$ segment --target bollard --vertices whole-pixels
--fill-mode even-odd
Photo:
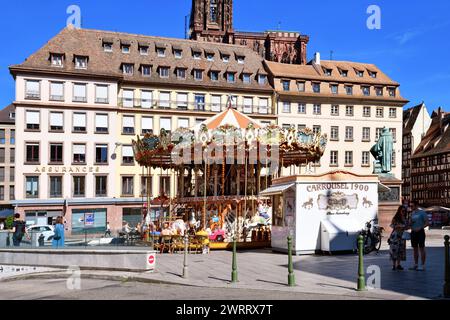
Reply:
[[[447,234],[444,238],[445,240],[444,244],[445,248],[445,277],[444,288],[443,292],[445,298],[450,298],[450,248],[450,244],[449,242],[450,238]]]
[[[360,291],[364,291],[366,290],[365,279],[364,265],[363,258],[363,253],[364,237],[361,235],[359,235],[358,240],[358,252],[359,258],[358,275],[358,279],[357,290]]]
[[[292,237],[290,234],[287,239],[288,245],[288,285],[291,287],[296,286],[295,279],[295,275],[293,271],[292,249]]]
[[[187,277],[188,279],[188,244],[189,240],[187,232],[186,233],[184,237],[184,245],[185,243],[184,250],[184,254],[183,271],[183,275],[182,277],[186,279]]]
[[[234,283],[238,282],[237,264],[236,249],[236,235],[233,240],[233,246],[232,261],[232,265],[231,282]]]

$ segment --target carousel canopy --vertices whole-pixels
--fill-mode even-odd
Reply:
[[[207,120],[201,123],[194,127],[194,131],[197,132],[204,126],[209,130],[213,130],[217,129],[221,127],[229,126],[240,129],[248,129],[252,124],[253,128],[259,129],[263,127],[260,123],[252,119],[246,115],[232,108],[227,108],[226,110]]]

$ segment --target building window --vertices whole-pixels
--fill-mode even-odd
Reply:
[[[371,107],[367,106],[366,106],[364,107],[363,108],[363,116],[366,117],[371,117]]]
[[[332,74],[332,69],[324,69],[324,74],[327,76],[331,76]]]
[[[85,183],[86,177],[84,176],[73,176],[73,196],[76,197],[85,197]]]
[[[262,114],[268,114],[268,103],[269,103],[268,99],[264,98],[259,98],[259,113]]]
[[[76,133],[86,133],[87,129],[86,120],[86,113],[74,113],[73,116],[73,132]]]
[[[319,125],[314,125],[313,128],[313,133],[316,134],[320,134],[321,132],[321,126]]]
[[[298,112],[300,114],[305,114],[306,112],[306,104],[302,103],[298,103],[297,113]]]
[[[104,176],[95,176],[95,193],[96,197],[106,197],[107,195],[107,178],[109,177],[102,175]]]
[[[178,128],[189,128],[189,118],[178,118]]]
[[[5,182],[5,167],[0,167],[0,182]]]
[[[304,124],[300,124],[297,126],[297,130],[300,131],[306,129],[306,125]],[[270,122],[267,124],[270,125]]]
[[[0,201],[4,201],[5,199],[5,188],[4,186],[0,186]]]
[[[340,73],[342,77],[348,77],[348,70],[340,70]]]
[[[364,96],[369,96],[370,94],[370,87],[366,86],[364,86],[363,85],[362,90]]]
[[[144,108],[148,109],[152,107],[152,103],[153,95],[152,91],[141,91],[141,107]]]
[[[144,135],[148,133],[150,134],[153,133],[153,118],[151,117],[142,117],[141,120],[141,130],[142,135]]]
[[[289,102],[283,102],[283,113],[291,113],[291,103]]]
[[[122,53],[127,54],[131,53],[130,52],[130,45],[126,44],[122,44],[121,46],[122,50]]]
[[[151,75],[151,66],[149,65],[141,65],[141,73],[143,77],[150,77]]]
[[[228,63],[230,59],[230,55],[225,54],[223,55],[222,56],[222,60],[224,63]]]
[[[377,78],[377,72],[371,71],[369,71],[369,76],[372,78]]]
[[[194,98],[195,106],[195,110],[198,111],[205,111],[205,95],[202,95],[196,94]]]
[[[377,96],[383,96],[383,88],[381,87],[375,87],[375,91]]]
[[[122,65],[122,71],[124,75],[127,75],[132,76],[134,73],[134,64],[129,64],[125,63],[123,64]]]
[[[186,69],[182,68],[177,68],[177,78],[180,80],[185,80],[186,78]]]
[[[394,88],[388,88],[388,92],[390,97],[395,97],[396,95],[396,89]]]
[[[74,144],[73,147],[73,164],[86,164],[86,145],[84,144]]]
[[[389,117],[392,118],[396,118],[397,116],[397,109],[395,108],[390,108],[389,111]]]
[[[250,84],[251,82],[251,74],[245,73],[243,75],[243,82],[246,84]]]
[[[134,155],[132,146],[123,146],[122,149],[122,164],[125,165],[134,165]]]
[[[320,93],[320,83],[312,83],[313,92],[316,93]]]
[[[338,151],[330,151],[330,166],[338,166]]]
[[[397,138],[396,132],[396,128],[390,128],[389,131],[391,133],[393,140],[394,144],[396,142]]]
[[[161,176],[160,179],[160,195],[163,196],[169,196],[170,194],[170,177],[166,176]]]
[[[253,112],[253,98],[249,97],[244,97],[244,104],[243,109],[244,113],[248,113],[248,114]],[[290,106],[289,107],[290,109]]]
[[[113,50],[113,43],[108,41],[104,41],[103,44],[103,48],[105,52],[112,52]]]
[[[25,85],[25,99],[35,100],[39,100],[40,98],[40,81],[36,80],[26,80]]]
[[[346,116],[354,116],[354,107],[352,106],[346,106]]]
[[[135,121],[134,116],[123,116],[122,121],[122,129],[123,127],[122,133],[125,134],[133,134],[134,136],[135,130]]]
[[[6,142],[6,130],[4,129],[0,129],[0,144],[5,144]]]
[[[353,166],[353,151],[345,151],[345,166]]]
[[[221,110],[221,96],[217,95],[213,95],[211,98],[211,111],[214,112],[220,112]]]
[[[175,58],[180,59],[182,58],[182,50],[176,49],[175,51],[174,49],[174,54]]]
[[[39,176],[29,176],[25,178],[26,180],[26,187],[25,185],[26,193],[26,198],[38,198],[39,196]]]
[[[122,103],[123,107],[134,107],[134,90],[128,89],[124,89],[122,93]]]
[[[200,60],[202,55],[203,54],[199,51],[194,51],[193,54],[193,58],[196,60]]]
[[[101,103],[105,104],[109,103],[109,86],[107,85],[96,85],[96,103]]]
[[[27,143],[25,144],[26,152],[26,163],[29,164],[38,164],[40,161],[40,147],[39,143]]]
[[[207,61],[211,61],[210,62],[214,61],[214,53],[206,53],[206,54]]]
[[[100,134],[104,134],[108,133],[108,115],[106,114],[96,114],[95,117],[95,133]]]
[[[16,130],[12,129],[10,131],[10,144],[14,145],[15,143],[15,131]]]
[[[329,86],[331,87],[331,93],[334,94],[338,94],[338,85],[333,85]]]
[[[63,162],[63,144],[61,143],[51,143],[50,146],[50,164],[62,164]]]
[[[41,130],[40,129],[40,112],[38,111],[26,111],[26,130],[37,131]]]
[[[392,167],[396,167],[396,153],[394,152],[392,152],[391,163]],[[440,179],[438,175],[437,178],[436,177],[435,182],[439,182]]]
[[[218,81],[219,79],[219,72],[217,71],[211,71],[210,73],[210,77],[212,81]]]
[[[108,164],[108,145],[104,144],[97,144],[95,147],[95,163],[98,164]]]
[[[170,98],[171,93],[169,92],[160,92],[160,94],[159,99],[160,97],[159,103],[159,107],[165,109],[169,109],[171,105],[171,96]]]
[[[336,116],[340,115],[339,114],[339,105],[331,105],[331,115]]]
[[[141,192],[140,196],[143,197],[148,195],[152,195],[152,184],[153,180],[152,177],[144,176],[142,177],[141,178]]]
[[[194,79],[198,81],[204,80],[203,79],[203,70],[194,69]]]
[[[385,117],[384,116],[384,108],[382,107],[377,107],[376,112],[376,117],[381,118]]]
[[[51,101],[64,101],[64,83],[62,82],[50,82],[50,97],[49,97]]]
[[[346,95],[353,95],[353,86],[345,86]]]
[[[125,196],[134,196],[134,177],[132,176],[123,176],[122,179],[122,195]]]
[[[9,189],[9,200],[15,200],[15,188],[14,186],[10,186]]]
[[[362,141],[365,142],[369,142],[370,140],[370,128],[368,127],[363,127],[362,136]]]
[[[63,177],[61,176],[50,176],[49,180],[50,186],[50,198],[62,198],[63,195],[62,190],[63,185],[62,180],[63,182]]]
[[[331,129],[330,140],[333,141],[338,141],[339,139],[339,127],[337,126],[332,126]]]
[[[159,74],[160,78],[169,78],[169,69],[171,68],[167,67],[159,67]]]
[[[11,148],[10,151],[10,163],[13,164],[15,163],[15,148]],[[12,172],[14,172],[13,170]]]
[[[321,105],[319,104],[314,104],[313,107],[313,114],[316,115],[320,115],[321,113]]]
[[[297,88],[299,92],[305,92],[305,82],[303,81],[298,81],[297,84]]]
[[[245,57],[243,56],[237,56],[237,60],[238,64],[244,64],[245,62]]]
[[[53,132],[63,132],[64,128],[63,125],[64,121],[63,112],[50,112],[50,131]]]
[[[85,84],[81,84],[75,83],[73,87],[73,102],[87,102],[87,85]]]
[[[87,69],[88,65],[88,57],[84,56],[75,56],[74,61],[75,59],[75,68],[78,69]]]
[[[226,76],[227,78],[227,82],[230,83],[234,83],[235,81],[235,73],[231,72],[228,72]]]
[[[345,130],[345,140],[348,141],[353,141],[353,127],[349,126],[347,126]]]
[[[288,80],[284,80],[283,79],[282,84],[283,91],[290,91],[290,81]]]
[[[164,48],[157,48],[157,56],[160,57],[165,57],[165,55],[166,49]]]
[[[380,137],[383,130],[383,128],[376,128],[376,135],[375,139],[377,142]]]
[[[370,166],[370,153],[367,151],[363,151],[362,154],[362,166]]]
[[[52,53],[50,56],[52,66],[61,67],[63,66],[63,59],[64,55],[62,54],[58,54]]]
[[[267,82],[267,75],[265,75],[259,74],[258,77],[258,84],[261,85],[265,85]]]
[[[358,77],[363,77],[364,75],[364,71],[357,70],[356,73]]]
[[[140,55],[148,55],[149,51],[149,47],[145,45],[146,46],[142,45],[138,47],[140,48],[139,49]]]
[[[188,106],[188,94],[186,93],[177,93],[177,108],[183,110],[187,110]]]

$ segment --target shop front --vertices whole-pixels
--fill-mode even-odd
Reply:
[[[272,247],[274,251],[287,252],[287,238],[290,234],[293,238],[293,253],[298,254],[312,254],[318,252],[352,251],[356,249],[357,235],[365,227],[365,223],[377,218],[378,208],[378,202],[379,180],[377,175],[368,175],[362,176],[353,174],[349,172],[337,171],[321,175],[303,175],[280,178],[273,181],[272,186],[261,193],[261,195],[271,197],[273,208]]]

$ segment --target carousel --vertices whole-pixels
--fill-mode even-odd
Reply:
[[[327,141],[326,135],[314,133],[309,129],[298,130],[295,128],[283,129],[275,125],[265,126],[230,107],[221,113],[192,128],[180,128],[170,133],[162,129],[159,135],[148,134],[133,141],[134,157],[145,173],[150,176],[157,170],[168,170],[176,175],[176,197],[167,200],[170,204],[169,215],[152,222],[160,226],[167,222],[178,226],[181,232],[203,230],[208,232],[210,240],[217,242],[231,242],[235,235],[239,242],[270,241],[271,207],[268,198],[260,197],[259,193],[270,186],[272,178],[280,176],[282,168],[307,166],[319,160],[323,154]],[[147,209],[154,200],[149,190],[147,197]]]

